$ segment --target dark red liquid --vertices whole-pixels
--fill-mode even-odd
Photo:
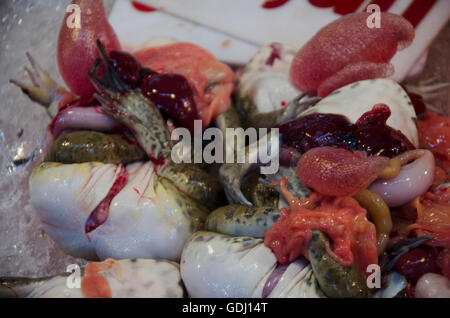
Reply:
[[[125,167],[121,165],[120,169],[121,169],[113,185],[106,196],[90,214],[85,224],[85,231],[86,235],[94,230],[104,223],[107,219],[109,215],[109,210],[111,202],[116,195],[124,188],[127,183],[127,171]]]
[[[156,75],[152,75],[144,79],[141,85],[141,89],[144,95],[148,97],[163,113],[175,120],[182,126],[188,128],[192,132],[194,128],[194,120],[199,119],[195,103],[193,96],[193,92],[188,82],[183,76],[176,74],[158,74]]]
[[[137,1],[133,1],[131,2],[134,8],[139,11],[144,12],[151,12],[156,11],[156,9],[152,7],[141,3]]]
[[[304,116],[279,126],[280,132],[282,134],[283,146],[295,148],[299,153],[304,153],[313,148],[325,146],[336,146],[352,150],[364,151],[369,155],[379,155],[386,156],[391,158],[408,150],[414,149],[414,147],[402,133],[393,129],[384,123],[388,117],[385,110],[376,107],[371,111],[366,113],[359,119],[357,125],[350,123],[347,118],[341,115],[331,114],[312,114]]]

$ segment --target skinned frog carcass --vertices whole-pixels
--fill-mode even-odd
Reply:
[[[387,288],[375,290],[373,294],[368,289],[364,278],[353,268],[341,266],[329,256],[325,250],[327,239],[321,232],[315,230],[310,246],[310,262],[302,257],[287,265],[278,264],[275,256],[269,248],[265,246],[263,240],[247,236],[231,236],[210,232],[199,231],[195,233],[186,244],[183,250],[180,266],[182,279],[190,296],[194,298],[200,297],[251,298],[312,298],[335,297],[393,297],[406,287],[405,279],[393,271],[388,277],[393,283]]]
[[[90,162],[75,164],[43,163],[33,171],[30,180],[31,201],[42,221],[45,231],[69,254],[88,259],[104,259],[108,257],[121,258],[164,258],[172,260],[178,260],[185,240],[195,231],[201,228],[209,210],[178,190],[169,179],[158,177],[153,162],[138,162],[127,166]],[[104,200],[122,171],[128,176],[126,185],[117,193],[109,203],[108,215],[89,217]]]
[[[181,273],[187,289],[192,297],[265,297],[368,297],[394,297],[408,287],[405,277],[392,270],[392,266],[383,266],[382,272],[384,284],[369,291],[364,276],[366,264],[377,264],[379,255],[383,253],[387,242],[383,234],[388,236],[391,230],[390,211],[380,197],[365,190],[354,197],[325,197],[315,193],[307,198],[299,200],[287,190],[285,177],[279,185],[285,198],[289,203],[291,211],[271,207],[231,205],[217,209],[209,215],[206,224],[206,230],[215,232],[196,232],[184,246],[181,262]],[[388,252],[393,262],[410,250],[428,241],[431,237],[422,237],[403,242],[394,253]],[[335,253],[342,252],[346,253],[352,251],[343,258]],[[368,221],[366,214],[370,215],[372,222]]]
[[[321,30],[303,47],[297,52],[288,46],[278,43],[274,43],[261,49],[238,75],[236,95],[237,106],[246,127],[279,127],[283,144],[280,150],[280,160],[282,164],[294,165],[302,153],[292,149],[303,143],[304,135],[296,129],[296,120],[312,115],[342,115],[348,123],[357,124],[359,118],[371,110],[375,105],[384,104],[389,107],[390,115],[386,123],[389,128],[404,135],[409,148],[418,147],[417,120],[413,105],[406,91],[393,80],[381,79],[393,74],[393,67],[388,63],[398,50],[410,45],[414,36],[414,29],[402,16],[386,13],[382,14],[389,26],[375,30],[367,28],[364,22],[368,15],[361,12],[341,18]],[[240,179],[250,171],[252,165],[226,164],[221,167],[220,178],[229,202],[250,205],[250,201],[242,194]],[[332,138],[333,131],[318,137],[327,140]],[[371,138],[382,138],[372,132]],[[317,127],[317,131],[321,131],[320,124],[314,123]],[[350,144],[356,140],[345,140]],[[385,40],[381,46],[379,39]],[[355,28],[360,33],[355,35]],[[289,144],[289,139],[295,140]]]
[[[0,277],[0,297],[43,298],[131,298],[181,298],[184,294],[178,265],[167,261],[148,259],[126,259],[117,261],[112,259],[106,259],[105,261],[89,263],[84,267],[73,272],[49,277],[35,278],[13,277]]]
[[[139,88],[135,88],[123,81],[100,42],[98,47],[105,70],[101,78],[97,77],[101,60],[96,62],[88,75],[99,93],[94,96],[101,104],[98,111],[89,107],[70,108],[59,113],[52,123],[60,122],[66,133],[59,136],[50,148],[45,161],[34,170],[29,180],[31,202],[36,209],[46,231],[67,253],[88,259],[122,258],[151,258],[179,260],[182,247],[191,234],[202,228],[207,215],[219,203],[220,184],[198,166],[189,164],[176,164],[172,162],[170,132],[162,115],[153,103],[143,95]],[[97,117],[86,127],[85,115],[101,116],[106,133],[91,131],[69,131],[85,128],[95,129],[95,124],[100,121]],[[109,134],[121,126],[125,130],[119,135]],[[39,66],[34,69],[43,74]]]
[[[361,12],[341,18],[321,30],[302,48],[297,52],[288,46],[278,43],[274,43],[261,49],[238,76],[236,97],[238,107],[247,127],[275,127],[310,114],[323,114],[342,115],[351,123],[355,124],[360,117],[378,104],[386,104],[390,109],[391,115],[386,124],[391,128],[404,134],[413,147],[418,147],[418,138],[415,111],[406,91],[394,81],[383,78],[393,74],[393,67],[388,63],[397,51],[410,45],[414,36],[414,29],[403,17],[387,13],[382,13],[389,27],[374,30],[367,28],[364,22],[368,15]],[[220,177],[230,203],[250,205],[250,201],[241,193],[240,180],[252,166],[226,164],[221,167]],[[300,154],[285,142],[290,132],[282,133],[283,146],[280,150],[280,162],[289,162],[295,164]],[[296,144],[301,144],[302,135],[294,131]],[[380,37],[386,41],[380,45]],[[326,140],[330,136],[321,136]],[[355,35],[355,28],[360,33]]]
[[[262,297],[265,284],[271,274],[277,268],[277,261],[270,249],[264,246],[263,240],[245,236],[233,237],[211,232],[196,232],[186,244],[184,248],[180,265],[182,278],[191,297],[222,297],[237,298]],[[278,286],[272,286],[272,291],[268,292],[266,286],[265,297],[324,297],[319,289],[316,280],[312,277],[311,268],[306,260],[300,260],[291,264],[278,279]]]
[[[284,112],[283,109],[288,103],[302,94],[290,83],[289,74],[289,69],[295,54],[296,50],[285,44],[279,43],[272,43],[272,44],[262,47],[252,59],[242,70],[238,71],[237,84],[235,95],[237,103],[237,109],[244,119],[247,127],[264,127],[269,128],[274,126],[282,121]]]
[[[399,155],[402,151],[414,149],[418,145],[417,119],[413,105],[405,90],[393,80],[387,79],[375,79],[357,82],[343,87],[335,91],[311,107],[303,111],[297,116],[279,126],[282,144],[279,151],[281,163],[288,161],[283,159],[285,151],[289,149],[292,165],[296,165],[301,154],[314,147],[323,146],[329,141],[330,145],[334,145],[337,134],[333,131],[326,131],[326,127],[318,126],[322,120],[325,125],[327,119],[330,123],[330,128],[343,133],[349,124],[355,126],[369,124],[372,130],[358,131],[359,135],[342,133],[340,144],[347,146],[359,142],[358,137],[364,137],[359,150],[374,151],[374,146],[382,145],[380,149],[391,150],[383,147],[389,146],[388,139],[397,134],[408,146],[403,150],[397,150],[391,155]],[[228,198],[234,203],[252,205],[242,193],[240,179],[250,171],[252,165],[235,164],[231,163],[222,165],[220,172],[221,181]],[[427,169],[423,169],[422,174],[411,166],[405,166],[405,170],[411,170],[408,174],[418,174],[414,182],[430,183],[431,171],[429,167],[431,159],[426,152],[424,155]],[[386,129],[375,121],[371,123],[371,112],[383,108],[375,105],[386,105],[387,119],[385,123]],[[405,194],[405,191],[397,191],[398,195],[383,190],[390,187],[388,181],[381,181],[382,185],[377,187],[377,192],[384,197],[396,197]],[[403,198],[387,200],[394,204],[398,204],[408,199]],[[404,188],[412,188],[412,182],[404,182]],[[373,131],[385,132],[386,138]],[[337,127],[341,121],[345,127]],[[365,118],[366,122],[359,121],[360,118]],[[313,131],[316,126],[320,128]],[[364,144],[367,140],[368,144]]]

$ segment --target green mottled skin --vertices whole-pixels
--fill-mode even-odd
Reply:
[[[241,180],[248,172],[251,168],[253,164],[246,163],[242,164],[238,163],[225,163],[220,166],[219,172],[219,179],[224,189],[226,195],[229,202],[236,203],[240,203],[248,205],[251,205],[251,203],[244,195],[241,190]]]
[[[316,297],[321,298],[326,298],[326,296],[320,288],[319,284],[316,277],[315,278],[314,271],[310,270],[306,275],[296,287],[301,292],[298,296],[301,298],[312,298]]]
[[[44,160],[48,162],[58,162],[66,164],[76,163],[93,162],[93,161],[106,163],[117,164],[121,163],[126,164],[132,162],[146,159],[147,157],[144,151],[135,144],[131,144],[121,137],[117,135],[91,131],[79,131],[61,135],[54,141],[47,154]]]
[[[246,112],[247,107],[246,103],[248,103],[249,99],[247,98],[243,99],[238,96],[234,93],[232,96],[232,104],[235,111],[235,113],[238,117],[240,121],[241,125],[237,127],[243,127],[247,128],[248,127],[247,123],[248,121],[247,110]]]
[[[240,117],[236,108],[232,105],[227,111],[219,115],[215,120],[217,125],[221,130],[224,136],[226,132],[226,128],[237,128],[242,127],[242,122]]]
[[[182,163],[178,164],[170,163],[160,167],[158,171],[158,174],[172,181],[180,191],[186,193],[193,199],[212,210],[213,210],[220,205],[222,197],[222,188],[217,178],[215,178],[194,164],[186,164]]]
[[[36,278],[20,277],[0,277],[0,298],[20,297],[24,297],[30,293],[35,289],[40,287],[40,286],[54,277],[53,275],[49,277],[40,277]],[[65,273],[58,275],[63,277],[71,275],[70,273]],[[84,275],[84,268],[81,268],[80,275]]]
[[[229,128],[237,128],[242,126],[242,123],[240,118],[235,108],[234,107],[230,107],[227,111],[223,113],[224,120],[227,125],[226,127]]]
[[[276,126],[278,119],[281,115],[283,113],[283,109],[271,112],[265,113],[259,113],[257,107],[253,103],[250,98],[246,97],[241,99],[240,104],[241,109],[245,109],[246,127],[265,128],[271,128]]]
[[[279,196],[278,192],[272,188],[267,187],[260,182],[259,179],[262,176],[255,170],[250,173],[243,178],[241,188],[243,193],[253,204],[253,205],[258,207],[263,206],[278,207]]]
[[[343,266],[334,260],[328,253],[326,249],[326,243],[330,241],[322,231],[312,230],[312,237],[308,249],[309,259],[316,277],[322,290],[328,297],[337,298],[364,298],[371,297],[371,294],[367,286],[365,278],[362,275],[354,266],[348,267]]]
[[[268,182],[272,182],[280,180],[282,177],[286,177],[288,182],[287,183],[288,190],[295,195],[298,199],[308,198],[311,194],[311,190],[303,184],[300,180],[298,176],[296,167],[290,167],[280,166],[279,170],[276,174],[272,175],[267,175],[266,178]],[[273,188],[281,192],[279,185]]]
[[[0,286],[5,287],[10,287],[30,285],[34,284],[51,279],[53,277],[51,276],[47,277],[32,278],[24,277],[0,277]],[[70,274],[68,273],[63,276],[67,276]]]
[[[280,211],[273,207],[251,207],[243,205],[234,204],[221,207],[211,213],[207,218],[205,228],[209,231],[227,234],[233,236],[248,236],[260,238],[264,237],[264,233],[277,221],[280,216]]]
[[[106,51],[99,41],[97,43],[100,57],[88,73],[90,80],[100,94],[95,94],[96,99],[101,103],[103,111],[127,127],[132,131],[140,145],[151,159],[166,160],[170,158],[172,144],[169,131],[166,122],[158,109],[149,99],[144,96],[139,88],[134,89],[124,82],[115,69]],[[99,78],[100,62],[103,63],[104,69],[103,75]]]
[[[171,151],[171,144],[170,134],[165,121],[162,115],[159,111],[148,99],[144,97],[140,90],[133,90],[116,98],[112,95],[104,93],[97,97],[102,104],[103,111],[126,126],[131,129],[137,140],[149,157],[156,159],[169,159]]]
[[[263,113],[259,112],[257,107],[248,96],[237,98],[237,107],[245,116],[246,127],[265,128],[270,128],[275,127],[280,124],[296,118],[300,116],[300,114],[315,104],[321,99],[317,98],[309,98],[303,101],[301,101],[307,94],[302,94],[291,101],[284,107],[280,109]]]
[[[206,218],[209,212],[205,207],[194,200],[189,196],[180,191],[174,183],[168,179],[163,177],[159,177],[156,182],[154,188],[156,195],[156,197],[161,198],[165,197],[172,203],[176,204],[177,206],[191,221],[190,230],[192,232],[203,229]]]
[[[147,98],[143,94],[139,88],[135,89],[131,87],[120,78],[103,46],[97,42],[100,57],[89,72],[89,77],[92,83],[100,93],[94,95],[102,105],[102,110],[107,114],[129,128],[142,148],[151,160],[157,161],[159,180],[159,184],[169,182],[173,193],[177,193],[186,197],[188,195],[202,204],[211,208],[217,203],[218,193],[220,192],[218,182],[194,166],[175,165],[171,160],[171,153],[172,143],[170,133],[164,118],[155,105]],[[100,63],[101,61],[105,69],[101,77],[99,77]]]

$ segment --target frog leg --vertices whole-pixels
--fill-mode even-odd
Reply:
[[[191,164],[181,163],[177,164],[170,162],[169,164],[163,165],[158,168],[158,175],[167,179],[174,183],[178,189],[199,203],[207,207],[208,209],[213,210],[219,205],[221,200],[222,188],[220,182],[215,178],[199,167],[195,164]]]
[[[309,260],[310,260],[314,273],[322,290],[328,297],[337,298],[360,298],[371,297],[371,294],[367,286],[366,281],[362,274],[353,266],[347,267],[342,265],[335,261],[327,251],[326,244],[330,244],[328,237],[322,232],[317,230],[313,230],[311,240],[308,247]]]
[[[147,99],[142,93],[140,89],[132,89],[121,79],[119,74],[114,68],[108,55],[101,43],[97,41],[100,59],[96,61],[93,67],[88,74],[92,83],[100,94],[94,95],[102,105],[102,110],[109,115],[127,127],[132,131],[140,145],[152,160],[161,161],[169,159],[171,152],[171,142],[170,133],[167,127],[166,122],[156,106]],[[103,64],[105,69],[102,77],[98,78],[100,66],[100,60]]]
[[[31,55],[27,51],[26,55],[30,63],[31,69],[25,66],[25,70],[32,83],[33,84],[27,84],[11,78],[9,82],[19,87],[29,98],[45,107],[51,118],[55,117],[58,111],[58,103],[63,97],[69,93],[66,89],[53,80],[47,72],[37,63]]]
[[[259,157],[259,147],[267,147],[268,153],[270,153],[269,160],[273,160],[279,153],[280,138],[269,132],[269,133],[263,136],[254,144],[250,145],[245,148],[245,163],[223,163],[219,170],[219,179],[224,189],[227,198],[230,203],[235,203],[252,206],[252,203],[246,198],[241,189],[242,178],[253,169],[263,164]]]
[[[322,98],[314,97],[304,99],[308,96],[308,93],[304,93],[291,100],[284,108],[269,112],[261,113],[256,112],[248,115],[248,126],[253,127],[260,128],[269,128],[274,127],[280,124],[299,117],[303,112],[317,103]]]

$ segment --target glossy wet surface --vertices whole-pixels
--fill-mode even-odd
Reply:
[[[63,253],[43,231],[40,223],[29,201],[28,180],[30,172],[43,158],[43,154],[35,152],[37,156],[31,164],[15,167],[11,162],[31,155],[42,143],[46,127],[50,121],[45,110],[32,102],[15,87],[8,83],[10,78],[25,80],[24,66],[28,63],[24,52],[29,51],[42,66],[57,80],[61,80],[57,70],[56,57],[56,44],[59,26],[69,0],[36,0],[32,1],[20,0],[0,1],[0,97],[0,259],[0,275],[40,276],[64,272],[68,264],[82,262]],[[446,58],[450,49],[450,24],[437,39],[431,51],[425,72],[417,79],[427,79],[435,75],[440,82],[450,81],[450,60]],[[449,114],[450,89],[446,93],[438,98],[435,103],[436,107]],[[115,0],[104,0],[108,12],[112,7]]]

